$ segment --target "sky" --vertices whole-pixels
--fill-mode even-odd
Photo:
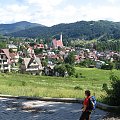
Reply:
[[[93,20],[104,20],[115,21],[116,22],[120,21],[120,0],[0,0],[0,23],[6,24],[7,23],[12,23],[22,21],[27,21],[35,23],[38,23],[43,25],[50,26],[62,23],[70,23],[79,21],[84,20],[88,21]]]

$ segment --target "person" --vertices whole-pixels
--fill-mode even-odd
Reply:
[[[85,93],[86,98],[85,99],[83,103],[83,107],[81,116],[79,120],[90,120],[91,111],[89,109],[89,100],[91,96],[91,94],[89,90],[86,90]]]

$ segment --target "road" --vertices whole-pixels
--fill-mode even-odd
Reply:
[[[73,103],[69,103],[53,102],[35,101],[22,100],[14,99],[0,98],[0,120],[79,120],[80,115],[81,113],[81,109],[82,105],[81,104]],[[112,116],[109,118],[105,118],[108,114],[107,112],[97,109],[96,110],[93,114],[92,112],[91,120],[120,120],[120,118],[116,118]]]

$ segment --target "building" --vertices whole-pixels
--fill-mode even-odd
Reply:
[[[19,59],[19,54],[17,53],[9,53],[11,62],[18,63]]]
[[[53,49],[54,48],[62,47],[61,48],[63,47],[62,34],[60,36],[60,40],[57,40],[56,38],[52,40]]]
[[[102,66],[106,64],[104,61],[97,60],[96,63],[96,68],[101,69]]]
[[[14,44],[9,44],[8,47],[10,50],[11,48],[13,52],[17,52],[17,48],[18,50],[17,46],[13,45]]]
[[[36,44],[35,46],[34,44],[34,49],[44,49],[44,44]]]
[[[10,57],[11,65],[11,70],[18,71],[19,69],[19,64],[18,66],[19,59],[20,57],[18,53],[10,53]]]
[[[10,60],[9,49],[0,49],[0,71],[3,72],[10,72],[11,67],[10,64]]]
[[[34,49],[31,47],[30,46],[27,50],[27,55],[25,55],[31,58],[35,57]]]
[[[41,74],[43,69],[40,58],[36,58],[38,57],[34,58],[23,58],[23,61],[21,66],[20,67],[21,73],[29,73],[35,75],[40,75]]]

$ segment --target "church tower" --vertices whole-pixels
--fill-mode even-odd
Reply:
[[[62,38],[63,39],[62,33],[61,31],[60,40],[62,42],[63,42]]]

